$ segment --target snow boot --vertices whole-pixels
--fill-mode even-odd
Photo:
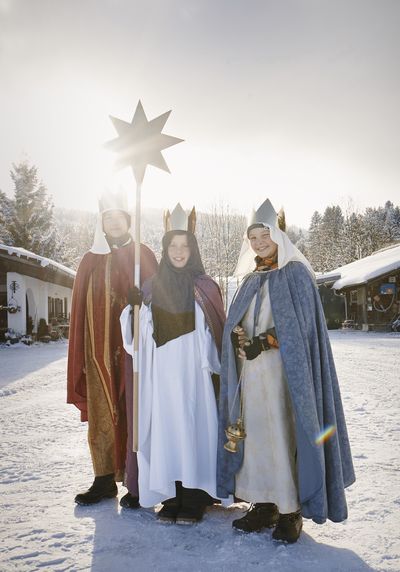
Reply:
[[[175,481],[176,496],[172,498],[166,500],[162,502],[163,507],[161,509],[157,514],[157,519],[163,522],[175,523],[177,515],[181,508],[182,504],[182,499],[183,489],[181,481]]]
[[[180,505],[179,501],[177,497],[173,497],[162,502],[163,507],[161,509],[157,514],[158,520],[169,523],[176,523],[176,517],[180,509]]]
[[[277,525],[272,535],[273,539],[279,541],[290,543],[296,543],[300,535],[302,528],[302,517],[300,511],[296,512],[287,514],[281,514],[278,521]]]
[[[190,489],[182,487],[182,501],[180,509],[176,516],[176,524],[194,524],[201,521],[207,506],[213,504],[213,499],[205,491],[198,489]]]
[[[97,503],[103,499],[116,497],[118,493],[118,489],[114,479],[114,474],[95,477],[93,484],[86,492],[76,495],[75,502],[80,505],[89,505]]]
[[[194,524],[201,521],[203,517],[206,507],[206,505],[196,505],[190,506],[182,507],[179,511],[176,517],[176,524]]]
[[[233,528],[239,531],[248,533],[253,532],[259,532],[264,528],[272,528],[277,524],[279,517],[279,512],[277,506],[272,503],[255,503],[250,506],[250,508],[242,518],[234,520],[232,523]]]
[[[131,495],[129,492],[123,496],[120,500],[120,506],[124,508],[135,509],[140,508],[139,499],[138,497]]]

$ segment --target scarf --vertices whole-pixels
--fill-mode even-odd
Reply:
[[[255,260],[256,264],[256,267],[254,271],[261,271],[272,270],[278,268],[277,257],[276,255],[273,259],[265,257],[263,258],[256,256],[254,260]]]
[[[195,330],[195,313],[194,278],[205,273],[196,238],[192,233],[185,231],[168,231],[162,239],[162,256],[158,270],[152,281],[152,300],[153,336],[158,348],[169,341]],[[185,267],[181,268],[174,267],[168,255],[168,248],[175,235],[186,235],[190,251],[190,257]]]

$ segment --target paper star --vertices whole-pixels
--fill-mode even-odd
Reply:
[[[148,121],[141,103],[139,100],[131,124],[115,117],[109,116],[118,134],[117,138],[106,143],[105,147],[117,153],[117,157],[115,165],[115,169],[121,169],[127,166],[131,166],[137,183],[142,183],[148,163],[168,172],[170,172],[161,151],[184,140],[177,138],[161,133],[161,132],[171,112],[171,110],[157,117],[150,121]]]

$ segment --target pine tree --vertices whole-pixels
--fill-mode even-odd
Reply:
[[[12,200],[8,198],[4,192],[0,190],[0,243],[6,244],[12,246],[13,244],[13,240],[11,235],[9,231],[9,227],[11,223],[12,218],[14,209],[14,205]]]
[[[38,179],[37,168],[24,161],[18,164],[14,164],[10,174],[14,183],[15,193],[14,210],[9,227],[9,231],[14,245],[32,251],[37,254],[52,258],[55,250],[55,231],[53,219],[53,204],[43,183]]]
[[[364,217],[356,212],[353,212],[348,214],[344,222],[344,230],[343,253],[345,265],[346,264],[365,256],[366,248],[365,244],[366,240],[366,234],[365,230]]]
[[[322,218],[321,231],[321,238],[322,242],[321,247],[323,255],[323,270],[326,271],[332,270],[344,264],[345,260],[343,253],[344,239],[344,218],[340,206],[336,205],[326,207]]]
[[[377,208],[372,208],[368,207],[365,212],[364,219],[364,230],[365,238],[364,242],[365,250],[365,255],[369,255],[390,243],[390,241],[386,226],[386,214],[385,209],[381,207]]]
[[[312,266],[315,271],[320,272],[324,270],[324,262],[322,246],[322,218],[321,214],[317,211],[315,211],[312,216],[309,229],[307,249],[308,255],[309,260]]]
[[[400,210],[399,205],[395,207],[391,201],[387,201],[384,208],[385,212],[385,228],[389,244],[390,242],[396,242],[400,240]]]

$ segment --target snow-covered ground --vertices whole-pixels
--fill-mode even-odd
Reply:
[[[74,495],[92,483],[92,474],[85,424],[80,424],[78,411],[65,403],[66,342],[28,347],[20,345],[0,348],[0,410],[1,414],[0,465],[0,572],[41,570],[50,571],[77,570],[110,571],[201,571],[215,569],[238,572],[252,570],[285,571],[400,571],[399,523],[400,493],[399,471],[400,431],[399,391],[400,373],[400,335],[353,332],[331,332],[331,340],[339,374],[358,480],[348,491],[349,517],[347,523],[318,525],[306,520],[300,541],[294,545],[278,545],[272,542],[270,532],[242,536],[231,529],[231,521],[239,516],[244,506],[234,505],[228,509],[217,507],[210,508],[203,521],[194,527],[160,524],[151,510],[132,511],[120,508],[115,498],[91,507],[79,507],[73,503]],[[121,486],[119,498],[127,491]]]

